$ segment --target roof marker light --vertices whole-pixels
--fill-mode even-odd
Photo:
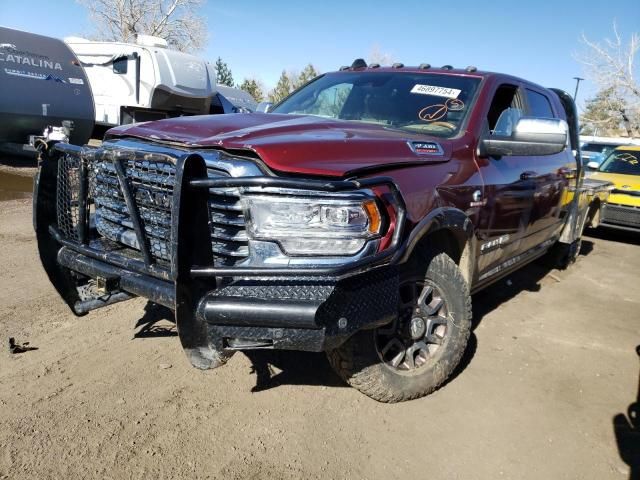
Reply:
[[[394,63],[392,66],[392,68],[403,68],[404,66],[404,64],[402,63]]]
[[[453,70],[453,67],[454,66],[446,64],[448,65],[444,65],[440,68],[443,70]]]
[[[418,68],[421,69],[427,69],[431,68],[431,65],[428,63],[421,63]]]
[[[351,66],[352,69],[365,68],[367,67],[367,64],[364,59],[360,58],[354,60]]]
[[[477,71],[477,67],[473,66],[467,66],[466,69],[467,72],[475,72]]]

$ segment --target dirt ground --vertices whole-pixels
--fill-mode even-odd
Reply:
[[[475,327],[468,351],[454,379],[429,397],[402,404],[382,405],[341,384],[322,354],[265,351],[248,355],[236,353],[227,366],[214,371],[200,372],[189,365],[166,312],[139,299],[108,307],[81,318],[73,317],[49,284],[40,265],[32,232],[29,199],[10,194],[0,205],[0,341],[0,478],[69,479],[258,478],[575,479],[629,479],[628,457],[640,448],[639,433],[626,434],[627,410],[637,400],[640,362],[635,350],[640,341],[640,236],[605,231],[586,238],[579,262],[567,271],[550,271],[536,263],[474,297]],[[9,354],[8,337],[38,348],[21,354]]]

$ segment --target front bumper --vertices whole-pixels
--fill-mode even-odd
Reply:
[[[611,203],[607,203],[602,209],[600,225],[606,227],[625,230],[640,231],[640,207],[627,206],[625,205]]]
[[[233,350],[268,348],[319,351],[335,348],[357,331],[382,325],[392,320],[398,303],[398,275],[395,267],[384,267],[339,281],[298,279],[262,280],[236,280],[221,288],[211,290],[195,301],[196,307],[192,313],[199,324],[205,325],[211,345],[217,350]],[[176,302],[175,283],[130,271],[79,253],[68,247],[62,247],[57,253],[57,264],[68,271],[94,279],[105,279],[110,286],[110,291],[97,298],[77,302],[74,306],[76,313],[82,314],[94,309],[140,296],[173,309]]]
[[[129,227],[128,245],[100,235],[90,217],[97,204],[91,197],[87,166],[78,149],[64,145],[42,162],[34,194],[34,223],[41,260],[54,286],[75,313],[81,315],[100,307],[140,296],[173,309],[181,342],[193,364],[201,368],[211,366],[220,351],[256,348],[273,348],[318,351],[335,348],[357,331],[390,322],[397,308],[398,280],[396,264],[403,253],[399,246],[406,211],[396,186],[386,177],[357,182],[289,180],[273,177],[209,178],[202,156],[189,153],[177,160],[170,209],[171,224],[165,239],[157,236],[149,240],[150,231],[145,216],[149,217],[148,204],[137,203],[150,197],[140,195],[124,181],[126,170],[114,159],[114,177],[119,179]],[[218,264],[211,246],[211,219],[208,215],[210,189],[238,187],[335,191],[386,187],[396,206],[395,224],[388,247],[382,252],[340,264],[300,266],[236,265]],[[74,165],[74,182],[59,182],[58,161],[66,155],[78,155],[81,160]],[[153,207],[165,207],[156,198]]]

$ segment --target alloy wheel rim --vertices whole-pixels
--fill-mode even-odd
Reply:
[[[429,281],[412,279],[401,283],[398,313],[393,322],[375,330],[375,340],[377,353],[382,361],[389,367],[395,370],[409,373],[424,367],[441,349],[446,340],[449,328],[447,304],[438,287]]]

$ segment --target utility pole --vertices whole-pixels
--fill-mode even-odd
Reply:
[[[575,89],[574,96],[573,95],[574,103],[576,101],[578,92],[579,86],[580,81],[584,80],[584,78],[578,77],[573,77],[576,81],[576,85]]]

